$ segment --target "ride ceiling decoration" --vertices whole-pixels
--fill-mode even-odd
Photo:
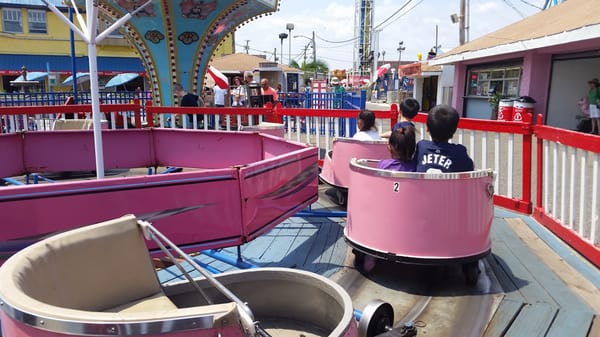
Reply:
[[[257,16],[268,15],[278,10],[278,0],[180,0],[176,1],[154,0],[150,4],[144,7],[122,26],[121,32],[138,51],[143,61],[151,86],[155,103],[166,106],[174,104],[172,88],[173,83],[181,83],[188,91],[199,93],[203,85],[204,76],[213,53],[227,34],[240,25],[252,20]],[[99,17],[109,23],[113,23],[144,4],[146,0],[100,0],[98,3]],[[85,0],[75,0],[77,6],[85,6]]]

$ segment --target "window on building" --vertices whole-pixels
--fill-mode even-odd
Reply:
[[[23,33],[22,17],[20,9],[8,8],[2,8],[3,30],[4,32],[15,33]]]
[[[466,96],[488,96],[495,93],[505,97],[518,97],[521,77],[521,65],[512,64],[512,65],[480,67],[469,69],[468,74],[468,84],[466,90]]]
[[[28,10],[28,23],[29,33],[36,34],[47,34],[47,16],[46,11],[42,10]]]

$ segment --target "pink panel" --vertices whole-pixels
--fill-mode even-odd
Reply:
[[[244,233],[247,238],[251,239],[263,233],[293,214],[316,201],[318,197],[318,184],[317,179],[318,167],[317,148],[305,148],[305,149],[250,165],[240,169],[241,189],[244,202]]]
[[[23,139],[21,134],[2,134],[0,137],[0,162],[2,163],[0,166],[0,178],[16,176],[21,174],[24,172],[23,159]]]
[[[332,159],[332,155],[333,151],[328,151],[326,155],[323,160],[323,164],[320,175],[320,178],[330,185],[334,185],[335,179],[334,164]]]
[[[490,248],[490,231],[493,213],[493,204],[488,192],[488,185],[493,183],[491,177],[448,180],[411,179],[375,176],[351,170],[351,187],[348,198],[348,216],[345,234],[352,241],[373,250],[408,257],[436,259],[467,257],[483,253]]]
[[[25,147],[25,167],[30,172],[51,172],[95,170],[95,147],[91,131],[72,130],[68,131],[35,132],[29,133],[24,137]],[[155,161],[153,157],[152,136],[151,129],[132,129],[130,130],[107,130],[102,132],[104,163],[105,169],[122,168],[133,168],[154,166]]]
[[[130,129],[122,130],[108,130],[102,132],[104,155],[104,164],[106,169],[123,168],[134,168],[151,167],[155,164],[152,129]]]
[[[7,187],[0,189],[0,210],[3,220],[0,224],[0,241],[40,235],[73,228],[102,221],[132,213],[136,215],[183,207],[202,205],[204,207],[155,221],[155,225],[173,241],[181,245],[204,243],[204,248],[231,246],[240,242],[242,226],[239,185],[236,171],[231,169],[188,172],[183,173],[60,183],[14,187]]]
[[[72,171],[84,171],[95,170],[95,158],[93,138],[93,133],[90,131],[52,131],[50,132],[34,132],[28,133],[24,139],[24,153],[25,169],[29,172],[49,172]]]
[[[261,136],[257,134],[211,131],[185,130],[154,129],[155,144],[156,157],[160,166],[172,166],[206,168],[220,168],[251,163],[262,159]]]
[[[299,150],[307,149],[305,144],[298,143],[280,138],[276,138],[268,136],[261,136],[263,153],[262,156],[263,159],[267,159]]]
[[[333,152],[331,156],[331,162],[326,164],[332,167],[325,168],[326,162],[324,161],[323,168],[324,173],[320,176],[331,185],[339,187],[348,188],[349,184],[349,163],[352,158],[365,159],[383,159],[390,158],[390,153],[387,147],[388,142],[383,140],[370,142],[362,141],[351,139],[339,138],[334,141],[333,146]],[[333,173],[333,179],[331,179],[331,170]]]

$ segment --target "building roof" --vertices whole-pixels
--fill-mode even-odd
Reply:
[[[256,69],[261,69],[260,64],[270,62],[264,57],[242,53],[236,53],[214,58],[210,63],[210,64],[225,74],[230,73],[242,73],[245,71],[252,71]],[[278,68],[287,73],[302,73],[303,71],[299,69],[280,64],[278,64]]]
[[[431,64],[445,64],[491,56],[524,51],[591,39],[600,38],[600,9],[598,1],[580,0],[569,0],[491,33],[449,51],[430,61]]]

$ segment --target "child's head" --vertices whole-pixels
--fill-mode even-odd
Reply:
[[[369,110],[364,110],[359,113],[357,122],[359,131],[367,131],[375,128],[375,113]]]
[[[418,101],[416,99],[412,98],[405,98],[400,104],[400,112],[404,118],[408,119],[412,119],[416,116],[420,109],[420,105]]]
[[[414,127],[410,126],[406,126],[397,129],[393,131],[389,139],[388,147],[390,151],[392,158],[402,161],[407,161],[412,159],[415,152],[416,146],[416,132]]]
[[[434,141],[445,142],[452,138],[458,126],[459,116],[458,112],[452,107],[446,104],[442,104],[433,107],[428,113],[427,122],[427,127],[431,136]]]

